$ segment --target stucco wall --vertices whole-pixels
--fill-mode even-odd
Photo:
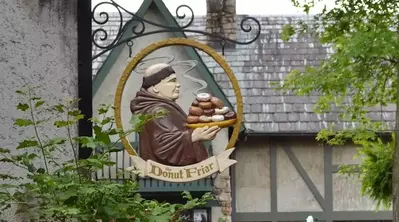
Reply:
[[[11,148],[17,146],[18,141],[25,137],[34,135],[31,129],[22,130],[13,126],[14,120],[22,115],[15,108],[20,99],[14,92],[27,82],[36,86],[40,85],[39,95],[48,101],[54,102],[58,99],[77,97],[77,0],[60,0],[56,1],[44,0],[1,0],[0,5],[1,10],[0,23],[1,36],[0,41],[0,71],[0,98],[2,105],[0,112],[0,147]],[[0,164],[1,172],[6,172],[16,175],[22,172],[10,165]],[[43,135],[50,136],[54,134],[54,128],[49,124],[43,128]],[[21,217],[17,218],[10,212],[7,217],[6,221],[22,221]],[[68,149],[59,157],[68,159],[71,153]]]
[[[234,167],[235,169],[236,212],[270,212],[271,207],[270,202],[270,153],[269,140],[261,138],[254,138],[238,145],[236,151],[235,158],[237,162]]]
[[[325,197],[324,172],[324,161],[325,155],[323,146],[319,144],[312,138],[301,137],[278,139],[273,139],[262,137],[250,137],[245,141],[241,141],[236,152],[236,159],[238,162],[235,167],[235,172],[236,212],[270,212],[271,200],[270,192],[276,192],[270,190],[270,148],[276,149],[277,174],[277,212],[285,212],[322,211],[323,210],[285,151],[284,147],[289,147],[310,178],[322,197]],[[368,198],[360,195],[360,184],[355,177],[347,177],[333,172],[332,184],[333,192],[333,211],[375,211],[375,204]],[[343,147],[330,147],[332,150],[331,160],[333,165],[346,164],[357,164],[360,160],[354,158],[356,151],[356,147],[348,145]]]

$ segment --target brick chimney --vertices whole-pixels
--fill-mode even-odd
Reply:
[[[220,35],[230,39],[236,40],[236,0],[206,0],[207,7],[206,26],[206,30],[207,32]],[[220,39],[215,39],[211,37],[207,37],[207,41],[209,45],[215,48],[219,48],[221,47],[220,43]],[[235,44],[230,44],[226,42],[225,48],[235,47]]]

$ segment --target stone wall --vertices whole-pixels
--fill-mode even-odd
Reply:
[[[1,37],[0,42],[1,51],[0,56],[0,98],[2,105],[0,112],[0,147],[12,149],[22,139],[33,135],[32,129],[22,130],[13,126],[15,118],[20,118],[22,114],[16,110],[16,106],[22,99],[14,92],[27,83],[41,87],[37,92],[47,101],[54,102],[59,99],[72,98],[77,97],[77,0],[60,0],[56,1],[46,0],[2,0],[0,6],[1,11],[0,22]],[[21,174],[21,170],[10,165],[0,164],[0,172],[15,175]],[[42,127],[42,136],[51,136],[55,133],[52,124]],[[16,221],[23,221],[23,219],[15,217],[11,211],[4,219],[9,222]],[[67,150],[59,156],[64,159],[71,157],[71,152]]]
[[[216,34],[232,39],[236,39],[236,0],[206,0],[207,7],[206,24],[206,32]],[[215,40],[211,37],[208,37],[208,42],[210,43]],[[216,43],[215,46],[219,44]]]

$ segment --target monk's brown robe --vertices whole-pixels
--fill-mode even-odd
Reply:
[[[136,98],[131,101],[130,107],[133,114],[153,114],[162,109],[165,109],[169,112],[163,117],[154,119],[145,124],[143,131],[139,133],[139,154],[142,159],[147,160],[152,160],[162,164],[173,166],[182,166],[197,163],[208,158],[208,153],[202,141],[192,142],[191,135],[193,130],[186,127],[186,120],[187,116],[185,113],[177,103],[159,97],[148,92],[144,89],[142,89],[136,94]]]

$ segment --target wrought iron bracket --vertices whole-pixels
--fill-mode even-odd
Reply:
[[[216,39],[220,39],[220,43],[222,47],[222,53],[224,56],[224,48],[227,41],[234,44],[245,45],[251,44],[259,38],[261,31],[261,26],[259,21],[253,17],[244,17],[240,23],[240,28],[243,32],[250,33],[253,29],[250,20],[256,24],[257,28],[255,36],[247,41],[243,42],[227,38],[218,34],[198,30],[188,29],[193,23],[195,17],[192,9],[187,5],[181,5],[176,8],[176,18],[180,20],[186,18],[186,13],[181,13],[181,9],[185,8],[190,11],[189,21],[184,25],[176,27],[156,23],[142,18],[134,13],[129,11],[117,3],[113,0],[108,0],[111,2],[100,2],[92,9],[92,18],[95,23],[99,25],[103,25],[109,22],[109,16],[108,12],[102,11],[98,13],[100,17],[95,17],[98,8],[103,5],[109,5],[115,8],[119,15],[119,25],[116,37],[112,41],[108,39],[110,34],[104,28],[100,27],[92,31],[92,43],[102,51],[92,56],[92,60],[94,60],[110,50],[123,44],[127,44],[130,48],[129,53],[130,57],[132,53],[131,48],[133,45],[133,40],[138,38],[160,33],[177,32],[202,34],[203,35],[212,37]],[[122,39],[123,34],[134,21],[139,24],[132,27],[133,36]],[[149,24],[161,28],[160,30],[146,32],[146,25]],[[123,23],[124,19],[122,14],[126,13],[131,17],[124,25]]]

